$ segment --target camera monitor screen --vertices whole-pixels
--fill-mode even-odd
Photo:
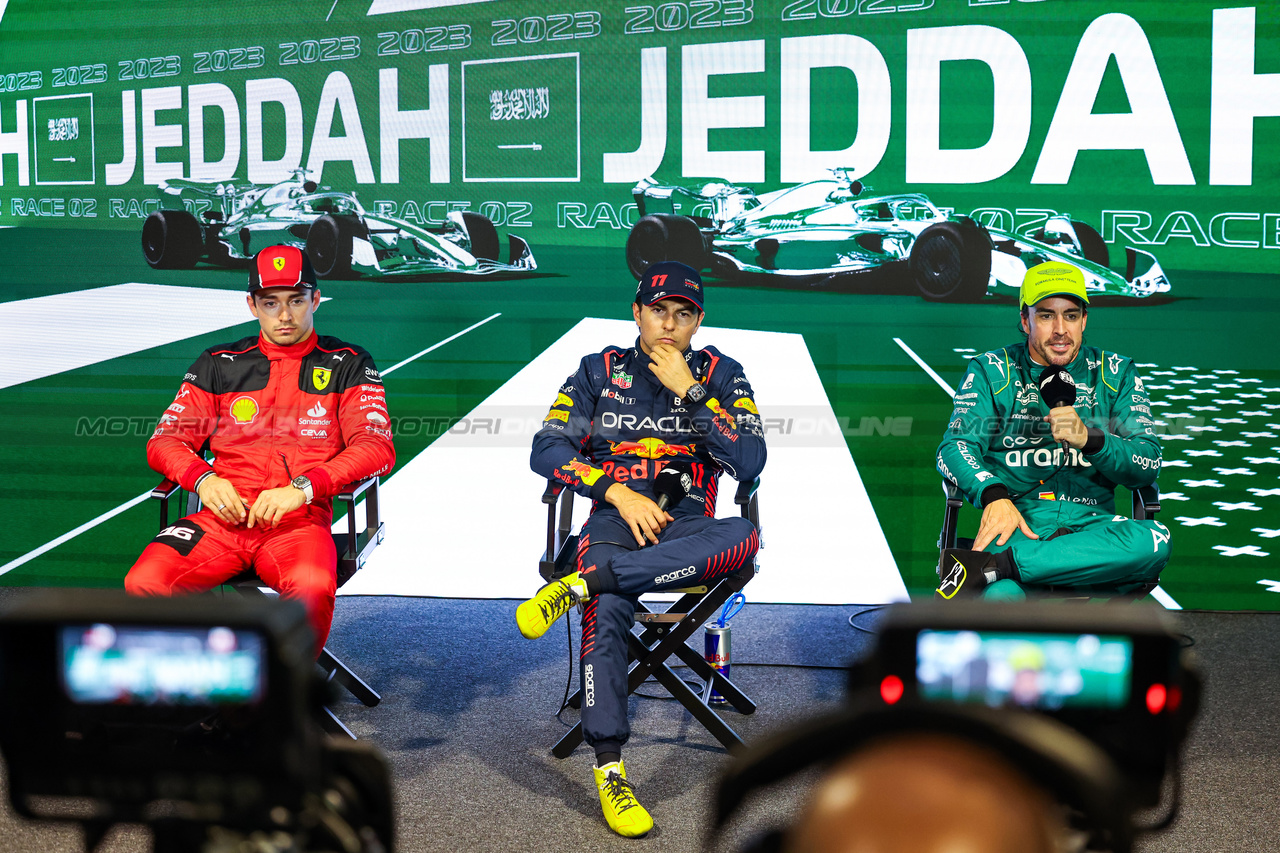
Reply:
[[[60,633],[60,655],[63,684],[71,700],[80,704],[189,705],[255,704],[262,696],[265,682],[265,643],[257,632],[220,627],[128,626],[97,624],[63,627]]]
[[[921,630],[917,638],[916,675],[919,693],[924,700],[982,703],[995,707],[1011,705],[1041,709],[1074,708],[1121,709],[1129,703],[1133,668],[1133,643],[1130,637],[1087,634],[1048,634],[961,630]]]

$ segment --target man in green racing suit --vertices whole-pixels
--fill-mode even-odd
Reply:
[[[1020,323],[1027,340],[973,357],[955,398],[954,410],[937,453],[937,467],[983,515],[971,550],[944,549],[939,565],[939,598],[980,595],[990,599],[1022,600],[1028,592],[1052,592],[1065,589],[1114,594],[1136,590],[1158,577],[1170,554],[1169,529],[1155,520],[1139,521],[1115,514],[1115,486],[1139,488],[1155,482],[1161,463],[1161,445],[1153,429],[1149,399],[1131,359],[1083,344],[1089,302],[1081,272],[1069,264],[1050,261],[1027,270],[1020,293]],[[1048,366],[1060,367],[1058,382],[1075,385],[1075,404],[1057,406],[1042,399],[1038,380],[1049,378]]]

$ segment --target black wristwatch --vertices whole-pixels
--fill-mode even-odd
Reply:
[[[707,398],[707,392],[702,384],[696,382],[687,389],[684,396],[694,403],[701,403]]]
[[[291,485],[304,493],[306,504],[311,504],[314,496],[312,484],[310,480],[305,476],[300,475],[291,481]]]

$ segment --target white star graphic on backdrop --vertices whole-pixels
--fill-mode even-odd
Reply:
[[[1258,457],[1246,456],[1244,460],[1252,464],[1280,464],[1280,457]]]
[[[1215,467],[1213,470],[1218,474],[1225,476],[1234,475],[1241,475],[1254,476],[1255,472],[1246,468],[1235,468]]]
[[[1225,527],[1227,523],[1220,521],[1216,516],[1211,516],[1196,518],[1179,516],[1175,519],[1184,525],[1189,527],[1202,526]]]
[[[1173,405],[1169,403],[1164,401],[1152,401],[1150,406],[1157,407],[1155,406],[1164,407],[1168,407]]]
[[[1195,388],[1190,390],[1193,395],[1206,395],[1218,393],[1218,392],[1212,389],[1205,389]]]
[[[1192,467],[1190,463],[1184,460],[1166,460],[1161,461],[1161,466],[1166,468],[1169,467],[1177,467],[1188,468]]]
[[[1213,444],[1223,447],[1249,447],[1252,445],[1249,442],[1233,440],[1214,440]]]
[[[1201,487],[1207,487],[1220,488],[1224,485],[1215,479],[1198,480],[1186,479],[1181,479],[1180,483],[1190,488]]]
[[[1214,369],[1213,373],[1220,375],[1237,375],[1238,371],[1234,369]],[[1174,368],[1177,369],[1183,369],[1181,368]]]
[[[1258,533],[1261,537],[1270,539],[1280,537],[1280,529],[1270,529],[1258,527],[1252,528],[1252,532]]]
[[[1220,408],[1218,406],[1208,405],[1206,406],[1189,406],[1190,411],[1220,411]]]
[[[1280,393],[1280,387],[1275,388],[1269,387],[1264,387],[1259,389],[1260,391],[1268,393]]]
[[[1251,393],[1240,393],[1235,396],[1244,399],[1261,399],[1265,398],[1265,394]]]
[[[1181,492],[1168,492],[1159,494],[1161,501],[1169,500],[1186,501],[1190,500],[1190,498],[1186,496]],[[1280,489],[1276,491],[1280,494]]]
[[[1242,435],[1247,438],[1273,438],[1277,437],[1275,433],[1269,432],[1246,432],[1242,432]]]
[[[1198,368],[1191,366],[1172,366],[1172,369],[1175,371],[1185,372],[1198,370]]]
[[[1223,501],[1215,501],[1213,505],[1225,511],[1247,510],[1248,511],[1260,511],[1262,508],[1251,502],[1240,502],[1234,503]]]
[[[1236,380],[1243,383],[1261,383],[1263,380],[1256,378],[1242,378]]]
[[[1225,425],[1230,424],[1247,425],[1247,421],[1237,418],[1214,418],[1214,423]]]
[[[1250,487],[1247,490],[1256,497],[1261,497],[1280,496],[1280,488],[1266,489]]]
[[[1221,552],[1223,556],[1231,557],[1245,555],[1263,557],[1269,556],[1269,552],[1261,551],[1257,545],[1248,545],[1241,547],[1232,547],[1220,545],[1216,545],[1212,548]],[[1266,583],[1275,583],[1269,581]]]
[[[1211,449],[1197,450],[1189,449],[1183,452],[1188,456],[1197,457],[1221,457],[1222,453],[1219,451]]]
[[[1210,425],[1197,426],[1193,425],[1189,425],[1185,428],[1190,431],[1199,432],[1222,432],[1221,428]],[[1202,407],[1190,407],[1196,409]]]
[[[1162,437],[1164,441],[1187,441],[1192,440],[1192,437],[1188,435],[1169,434]]]
[[[1267,585],[1268,587],[1267,592],[1280,592],[1280,582],[1265,579],[1257,581],[1258,584]]]
[[[1214,387],[1221,389],[1240,389],[1242,386],[1237,383],[1215,383]]]
[[[1223,399],[1219,398],[1215,398],[1213,402],[1220,405],[1239,405],[1244,404],[1242,400],[1231,398],[1227,398]]]

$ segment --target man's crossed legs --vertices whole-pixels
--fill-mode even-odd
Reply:
[[[639,548],[627,523],[612,507],[597,510],[584,525],[579,540],[577,571],[547,586],[517,609],[517,623],[525,637],[536,638],[578,601],[583,601],[580,677],[584,739],[594,748],[597,757],[595,773],[604,813],[611,828],[625,836],[643,835],[653,826],[652,818],[636,800],[621,761],[621,750],[631,734],[627,718],[628,634],[632,627],[638,597],[644,593],[713,583],[736,571],[752,571],[760,534],[746,518],[678,517],[660,532],[658,544]]]
[[[1170,536],[1167,528],[1155,520],[1139,520],[1098,512],[1073,504],[1046,501],[1019,508],[1038,539],[1031,539],[1016,529],[1004,546],[990,544],[984,553],[947,548],[943,553],[939,594],[944,597],[978,595],[994,600],[1024,600],[1028,592],[1057,592],[1066,589],[1110,595],[1124,594],[1140,588],[1157,578],[1170,557]]]

